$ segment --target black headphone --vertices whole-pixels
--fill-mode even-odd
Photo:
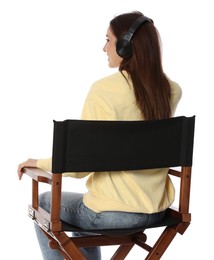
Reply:
[[[123,58],[129,58],[132,54],[131,40],[134,34],[140,25],[141,25],[146,22],[154,23],[153,22],[153,20],[145,16],[140,16],[140,17],[136,19],[132,25],[130,27],[127,33],[119,39],[118,40],[116,46],[116,51],[119,56]]]

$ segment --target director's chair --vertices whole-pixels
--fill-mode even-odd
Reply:
[[[163,120],[133,121],[104,121],[76,120],[54,121],[52,164],[52,174],[35,168],[26,168],[24,172],[32,178],[32,205],[29,205],[29,215],[45,234],[49,239],[49,247],[59,250],[65,259],[81,260],[86,259],[78,248],[84,247],[105,246],[118,245],[118,248],[111,259],[115,259],[122,260],[126,257],[135,244],[146,250],[147,254],[146,258],[151,260],[160,259],[177,233],[183,234],[190,224],[191,216],[189,209],[191,175],[194,137],[195,116],[189,117],[181,116]],[[68,224],[60,220],[60,208],[62,177],[62,172],[74,172],[115,171],[145,169],[162,168],[169,167],[169,174],[179,179],[179,200],[177,209],[174,206],[168,209],[164,218],[161,222],[153,226],[127,229],[97,230],[85,230]],[[38,206],[39,182],[51,184],[51,209],[49,213]],[[157,230],[157,237],[156,241],[152,246],[146,243],[147,240],[146,231],[149,227]],[[79,237],[71,237],[67,234],[70,232],[90,232],[90,235]]]

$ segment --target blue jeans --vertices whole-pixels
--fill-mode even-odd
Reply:
[[[86,229],[112,229],[129,228],[133,228],[143,226],[147,226],[160,221],[164,216],[164,212],[152,214],[136,213],[109,211],[98,213],[93,211],[84,205],[83,200],[83,194],[78,193],[66,192],[62,192],[61,207],[61,211],[60,216],[61,220],[81,228]],[[49,248],[48,243],[48,239],[39,228],[35,225],[36,232],[39,243],[44,260],[59,260],[64,259],[58,251],[53,249]],[[101,260],[101,251],[99,247],[93,247],[91,248],[81,248],[82,253],[86,256],[87,260]],[[39,201],[40,207],[41,207],[49,212],[50,208],[50,192],[45,192],[40,195]],[[79,236],[83,234],[75,232],[73,236]]]

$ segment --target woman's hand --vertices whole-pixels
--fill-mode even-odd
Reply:
[[[18,173],[19,180],[21,180],[23,175],[23,168],[26,167],[36,168],[37,166],[37,159],[28,159],[28,160],[18,165],[17,173]]]

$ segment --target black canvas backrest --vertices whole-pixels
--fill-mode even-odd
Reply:
[[[195,116],[189,117],[181,116],[168,119],[149,121],[110,121],[76,120],[54,121],[53,149],[52,162],[52,173],[88,171],[104,171],[131,170],[157,168],[180,166],[192,166],[192,161],[194,134]]]

